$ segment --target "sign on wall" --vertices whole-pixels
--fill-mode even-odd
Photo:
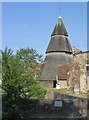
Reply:
[[[54,102],[54,106],[57,107],[62,107],[62,101],[60,100],[55,100]]]

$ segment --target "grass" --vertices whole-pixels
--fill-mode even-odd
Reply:
[[[47,88],[47,91],[53,91],[58,93],[72,96],[77,97],[84,98],[88,99],[87,98],[89,99],[89,92],[85,93],[75,94],[77,93],[71,93],[73,92],[66,90],[68,89],[57,89],[51,88]]]

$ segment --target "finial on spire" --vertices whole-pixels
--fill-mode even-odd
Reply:
[[[58,17],[61,18],[61,16]]]

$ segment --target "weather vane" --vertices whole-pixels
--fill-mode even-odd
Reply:
[[[59,7],[59,18],[61,15],[61,7]]]

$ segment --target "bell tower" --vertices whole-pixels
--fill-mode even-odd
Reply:
[[[73,59],[72,53],[72,49],[68,38],[68,34],[63,22],[61,17],[59,17],[57,22],[51,35],[51,37],[48,47],[46,51],[46,55],[43,66],[42,67],[41,71],[40,80],[42,84],[43,85],[47,87],[51,87],[56,86],[53,84],[56,84],[56,76],[58,76],[58,70],[60,65],[64,64],[68,65],[72,63]]]

